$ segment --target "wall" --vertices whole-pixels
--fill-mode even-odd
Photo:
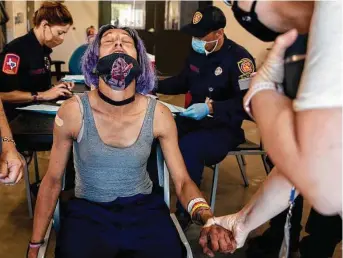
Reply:
[[[63,60],[66,64],[62,66],[62,71],[68,71],[68,65],[69,59],[75,49],[86,42],[86,33],[85,35],[86,28],[92,25],[98,28],[98,1],[83,1],[85,2],[77,1],[64,1],[64,3],[73,16],[74,23],[67,34],[66,33],[65,39],[63,44],[53,49],[53,53],[51,55],[52,60]],[[40,7],[40,1],[35,1],[35,11]]]
[[[6,28],[7,42],[9,42],[16,38],[26,34],[27,32],[27,20],[26,1],[7,1],[5,2],[5,6],[8,16],[9,16],[9,20],[6,25]],[[20,23],[15,24],[15,18],[19,12],[20,13],[22,14],[22,18]]]
[[[253,36],[240,26],[234,17],[232,10],[231,12],[231,7],[229,7],[222,1],[213,1],[213,5],[223,10],[227,20],[227,25],[225,29],[225,33],[227,37],[246,48],[254,57],[258,68],[264,60],[268,52],[267,48],[271,47],[272,43],[266,43],[261,41]]]

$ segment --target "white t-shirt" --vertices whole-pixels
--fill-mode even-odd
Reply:
[[[306,61],[297,96],[293,103],[294,111],[301,111],[311,109],[320,109],[327,108],[342,107],[342,44],[342,0],[336,0],[334,1],[316,1],[309,34],[309,38]]]

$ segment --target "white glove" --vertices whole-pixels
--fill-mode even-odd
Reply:
[[[284,60],[285,52],[289,46],[291,46],[295,41],[297,37],[297,31],[294,29],[280,36],[278,36],[266,60],[262,66],[258,71],[252,78],[249,89],[243,100],[243,104],[244,108],[249,115],[253,118],[251,112],[250,102],[254,95],[261,91],[266,90],[275,90],[283,94],[283,89],[282,84],[284,77]]]
[[[237,214],[233,214],[219,217],[215,217],[214,219],[217,225],[219,225],[232,232],[234,238],[236,242],[236,248],[240,248],[243,247],[247,237],[250,233],[244,225],[245,217],[239,213],[235,213]]]
[[[284,34],[278,36],[269,54],[268,55],[266,60],[253,78],[252,81],[251,86],[257,83],[264,82],[270,82],[278,84],[282,84],[284,77],[284,59],[286,50],[294,43],[298,35],[297,30],[293,29]]]

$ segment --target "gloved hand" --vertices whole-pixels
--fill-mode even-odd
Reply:
[[[298,35],[297,31],[294,29],[277,37],[277,38],[267,58],[260,69],[259,69],[254,77],[253,77],[251,85],[261,82],[271,82],[279,84],[283,83],[284,75],[284,63],[285,53],[288,47],[290,47],[295,41]]]
[[[250,102],[252,97],[259,91],[264,88],[265,89],[275,90],[283,95],[284,90],[282,84],[284,77],[284,59],[287,48],[291,46],[295,41],[298,35],[297,30],[293,29],[284,34],[278,36],[267,58],[262,66],[252,78],[249,89],[243,100],[243,104],[245,109],[248,114],[252,117],[250,107]]]
[[[228,230],[232,232],[234,239],[236,243],[236,248],[240,248],[244,246],[246,239],[250,232],[249,229],[246,228],[245,223],[245,217],[246,216],[239,212],[237,213],[219,217],[215,217],[216,226],[217,225],[219,225]]]
[[[180,116],[188,117],[196,120],[200,120],[207,116],[208,115],[210,111],[209,110],[208,104],[204,103],[196,103],[187,108],[185,112],[180,113]]]

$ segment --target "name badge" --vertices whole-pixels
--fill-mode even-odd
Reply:
[[[250,84],[251,80],[251,78],[243,78],[245,79],[241,79],[238,81],[240,90],[245,90],[249,89]]]

